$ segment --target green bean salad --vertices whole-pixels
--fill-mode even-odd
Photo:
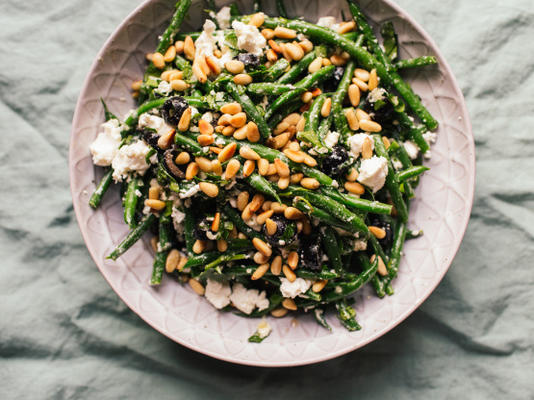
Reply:
[[[179,0],[175,12],[154,53],[147,54],[148,65],[142,78],[131,85],[139,106],[121,120],[104,105],[106,122],[90,148],[94,164],[106,169],[88,204],[96,210],[112,181],[119,184],[125,222],[132,230],[108,257],[115,261],[148,231],[153,233],[152,243],[155,254],[150,285],[160,285],[164,275],[188,285],[218,309],[248,317],[282,317],[291,312],[310,312],[322,327],[331,330],[324,313],[331,310],[350,332],[360,329],[353,306],[355,293],[369,282],[379,298],[392,294],[405,240],[421,235],[407,228],[409,204],[421,174],[429,169],[421,164],[428,157],[438,124],[400,74],[401,70],[435,64],[436,58],[429,56],[399,61],[397,37],[391,21],[380,26],[380,42],[359,7],[349,0],[351,19],[339,22],[333,17],[322,17],[314,24],[301,19],[288,19],[282,0],[277,2],[278,18],[265,15],[259,1],[254,2],[254,14],[244,15],[233,4],[217,11],[212,3],[200,32],[180,32],[181,25],[192,0]],[[271,331],[265,320],[248,341],[261,342]]]

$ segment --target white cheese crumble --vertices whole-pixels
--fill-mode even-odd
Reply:
[[[262,339],[266,338],[272,331],[272,329],[268,322],[264,320],[258,324],[257,331],[259,338]]]
[[[233,305],[239,310],[246,314],[250,314],[256,307],[261,311],[269,307],[269,301],[266,297],[266,291],[259,292],[258,290],[254,289],[247,290],[242,284],[238,283],[233,285],[232,290],[232,294],[230,295],[230,299]]]
[[[158,85],[158,87],[154,91],[164,96],[167,96],[172,90],[170,83],[164,80],[162,80]]]
[[[185,199],[193,196],[199,192],[200,190],[198,183],[190,188],[185,192],[179,194],[180,199]]]
[[[230,302],[231,289],[229,283],[221,283],[214,280],[208,279],[207,284],[205,290],[205,296],[208,301],[217,309],[221,309],[228,305]]]
[[[201,119],[209,123],[211,123],[213,120],[213,113],[208,111],[209,112],[204,113],[201,117]]]
[[[112,163],[113,173],[113,179],[117,182],[122,180],[127,177],[128,173],[134,171],[143,176],[150,165],[146,162],[146,157],[150,150],[150,148],[143,140],[139,140],[134,143],[121,147],[113,159]]]
[[[111,165],[113,159],[117,153],[122,139],[121,136],[121,130],[119,126],[119,122],[115,119],[111,119],[101,125],[102,130],[98,135],[95,141],[90,146],[90,151],[92,155],[93,163],[98,166],[107,166]]]
[[[403,143],[403,145],[410,159],[416,159],[418,155],[419,151],[418,147],[417,146],[414,142],[408,140]]]
[[[158,116],[147,113],[144,113],[140,115],[138,123],[138,127],[141,128],[147,127],[155,130],[159,136],[164,135],[174,129],[165,123],[164,119]]]
[[[288,298],[294,298],[301,294],[306,292],[311,286],[312,282],[309,280],[297,277],[295,281],[291,282],[286,278],[280,278],[281,284],[280,289],[282,296]]]
[[[332,30],[337,31],[339,25],[340,24],[336,23],[336,18],[332,16],[327,16],[323,17],[320,17],[318,21],[317,20],[317,25],[320,26],[332,29]]]
[[[433,132],[428,131],[423,134],[423,137],[428,144],[434,144],[437,140],[437,134]]]
[[[266,45],[266,40],[261,34],[256,26],[250,25],[245,24],[239,21],[232,21],[232,27],[236,33],[237,39],[237,44],[239,49],[244,50],[259,57],[262,55],[262,50]]]
[[[383,187],[388,173],[388,164],[386,158],[382,157],[373,156],[372,158],[363,160],[360,166],[359,175],[357,179],[359,182],[372,189],[374,194]]]
[[[339,138],[340,134],[338,132],[334,131],[329,131],[325,137],[324,141],[327,147],[332,148],[338,143]]]
[[[362,239],[361,239],[354,241],[353,251],[357,252],[358,251],[363,251],[367,249],[367,241]]]
[[[369,101],[373,103],[378,101],[380,100],[384,100],[385,95],[386,91],[385,89],[377,87],[369,93],[368,98]]]
[[[231,16],[230,11],[230,7],[224,6],[226,7],[222,7],[216,15],[216,19],[220,29],[228,29],[230,26],[230,22]]]
[[[213,53],[217,48],[218,37],[214,35],[216,27],[212,20],[206,20],[203,26],[203,30],[195,42],[195,57],[202,56],[209,56],[214,61],[222,68],[226,62],[232,59],[232,55],[228,48],[223,49],[225,50],[220,58],[215,57]],[[192,112],[192,117],[194,114]]]
[[[371,136],[365,133],[359,133],[354,135],[353,135],[348,138],[348,144],[350,148],[352,156],[356,158],[358,158],[362,151],[363,144],[366,138],[369,138],[371,142],[371,148],[374,149],[374,142],[371,137]]]

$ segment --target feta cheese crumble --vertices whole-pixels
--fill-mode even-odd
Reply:
[[[306,292],[311,287],[312,283],[311,281],[306,279],[300,278],[296,278],[296,281],[291,282],[286,278],[280,278],[281,283],[280,290],[283,297],[290,298],[294,298],[301,294]]]
[[[214,52],[217,48],[217,43],[222,39],[214,35],[216,26],[212,20],[206,20],[203,26],[203,30],[195,42],[195,57],[205,56],[208,57],[208,56],[222,68],[226,62],[232,59],[232,55],[228,48],[225,48],[225,50],[220,58],[214,57]]]
[[[257,307],[259,311],[263,310],[269,307],[269,301],[266,297],[266,291],[259,292],[258,290],[254,289],[247,290],[242,284],[238,283],[233,285],[232,290],[232,294],[230,295],[230,299],[234,306],[239,310],[246,314],[249,314]]]
[[[195,185],[194,185],[186,191],[185,192],[181,192],[179,195],[180,198],[183,199],[191,197],[198,193],[200,190],[199,185],[197,184]]]
[[[232,27],[235,31],[237,38],[237,44],[239,49],[244,50],[259,57],[261,56],[263,51],[262,49],[266,47],[266,40],[261,34],[256,26],[250,25],[245,24],[239,21],[232,21]]]
[[[373,103],[378,101],[380,100],[384,100],[386,91],[385,89],[377,87],[370,92],[368,96],[368,100]]]
[[[95,141],[90,146],[90,151],[92,155],[93,163],[98,166],[110,166],[119,149],[122,138],[119,123],[116,119],[111,119],[101,125],[102,130],[98,135]]]
[[[113,179],[117,182],[121,181],[128,176],[128,173],[134,171],[143,176],[149,167],[149,165],[145,159],[151,148],[142,140],[139,140],[129,145],[122,146],[114,157],[111,165],[113,169]]]
[[[348,138],[348,143],[353,157],[358,158],[362,151],[363,144],[366,138],[369,138],[371,142],[371,148],[374,149],[374,142],[371,137],[371,136],[365,133],[359,133],[354,135],[353,135]]]
[[[268,322],[264,320],[258,324],[257,331],[258,335],[260,339],[263,339],[270,335],[271,331],[272,333],[272,329]]]
[[[419,149],[415,143],[411,141],[408,140],[403,143],[403,145],[410,159],[416,159],[418,155],[419,151]]]
[[[165,123],[164,119],[158,116],[147,113],[142,113],[139,118],[138,125],[139,128],[149,128],[154,129],[159,136],[165,135],[173,129],[172,127]]]
[[[319,26],[325,27],[331,29],[335,31],[339,28],[339,24],[337,23],[336,22],[336,18],[332,16],[323,16],[325,17],[320,17],[316,24]]]
[[[222,7],[215,17],[220,29],[228,29],[230,26],[230,22],[231,16],[230,11],[230,7],[224,6],[226,7]]]
[[[357,179],[359,182],[372,189],[374,194],[383,187],[388,173],[388,164],[386,158],[382,157],[373,156],[372,158],[363,160],[360,166],[359,175]]]
[[[324,141],[327,147],[332,148],[338,143],[339,138],[340,134],[338,132],[334,131],[329,131],[325,137]]]
[[[232,291],[228,283],[222,283],[214,280],[208,279],[207,284],[205,290],[205,296],[208,301],[217,309],[221,309],[230,304],[230,296]]]

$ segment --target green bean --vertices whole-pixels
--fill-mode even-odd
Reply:
[[[322,142],[324,142],[324,140],[330,129],[332,118],[332,113],[330,113],[330,115],[322,120],[319,126],[318,131],[318,135]]]
[[[391,205],[375,201],[359,198],[340,192],[334,188],[330,187],[322,187],[321,190],[324,194],[332,198],[349,207],[351,207],[368,212],[379,214],[383,214],[390,215],[392,211],[392,207]]]
[[[279,95],[295,89],[293,85],[282,84],[269,82],[262,82],[260,83],[252,83],[248,85],[246,90],[250,93],[256,95]]]
[[[159,219],[159,232],[158,247],[154,261],[153,266],[152,277],[151,275],[150,285],[159,285],[161,282],[163,274],[168,253],[171,247],[171,220],[170,216],[163,214]]]
[[[384,157],[388,163],[388,173],[386,177],[385,185],[388,190],[397,211],[398,216],[401,221],[406,222],[408,218],[408,211],[400,190],[399,183],[388,153],[379,134],[374,134],[373,137],[375,145],[375,153],[379,156]]]
[[[417,145],[420,149],[422,153],[424,153],[429,150],[430,146],[429,145],[424,138],[423,133],[427,130],[415,127],[413,122],[407,114],[402,112],[396,114],[399,121],[401,125],[405,126],[408,130],[408,134],[410,137]]]
[[[339,278],[339,274],[325,267],[319,272],[316,272],[303,269],[296,269],[296,276],[306,279],[315,280],[328,280],[332,279]]]
[[[428,170],[429,170],[429,168],[424,166],[413,166],[413,167],[397,172],[397,178],[399,182],[403,182],[409,179],[419,175]]]
[[[398,270],[402,253],[403,246],[407,236],[407,227],[406,223],[399,222],[396,226],[394,234],[394,238],[392,246],[388,263],[389,269],[388,268],[389,276],[389,283],[392,279],[396,277]]]
[[[424,234],[423,230],[416,231],[412,230],[407,230],[406,235],[406,240],[411,239],[419,238],[420,237]]]
[[[163,105],[168,98],[162,98],[154,100],[148,101],[138,107],[138,109],[124,121],[125,125],[132,127],[136,124],[139,116],[144,113],[154,108],[158,108]]]
[[[107,105],[101,97],[100,100],[103,107],[104,111],[105,120],[108,121],[112,119],[120,120],[119,119],[115,114],[114,114],[110,112],[107,106]]]
[[[310,130],[316,133],[318,131],[321,109],[327,96],[326,94],[322,94],[317,96],[310,107],[304,130]]]
[[[184,220],[184,235],[186,247],[188,253],[193,253],[193,246],[195,242],[194,232],[196,227],[196,222],[194,216],[190,208],[185,208],[183,211],[185,215]]]
[[[353,61],[349,61],[346,66],[344,73],[340,81],[337,89],[332,98],[332,103],[331,108],[335,126],[337,131],[341,134],[344,142],[350,134],[351,131],[349,127],[344,113],[342,109],[342,105],[345,98],[355,70],[355,64]]]
[[[129,227],[132,228],[136,225],[135,216],[136,211],[139,197],[136,194],[139,190],[142,180],[137,177],[133,177],[128,184],[125,196],[124,205],[124,220]]]
[[[103,176],[95,189],[95,190],[91,196],[89,201],[89,205],[94,209],[98,208],[102,200],[104,194],[108,189],[110,185],[112,180],[113,171],[110,167]]]
[[[328,152],[329,149],[322,143],[317,134],[316,131],[310,130],[303,130],[305,131],[298,132],[296,136],[299,141],[303,141],[308,143],[318,150]]]
[[[188,137],[183,135],[176,132],[174,138],[175,144],[176,144],[187,151],[190,152],[195,155],[199,155],[204,154],[204,152],[202,148],[203,147],[198,144],[198,142]]]
[[[217,259],[221,254],[220,252],[216,251],[210,251],[212,252],[207,252],[189,257],[187,261],[184,265],[183,269],[199,266],[203,266]]]
[[[383,45],[382,45],[386,57],[389,62],[392,62],[396,60],[398,56],[398,40],[397,35],[394,29],[393,23],[390,20],[381,25],[380,31],[383,41]]]
[[[316,206],[312,206],[306,201],[300,197],[296,197],[293,201],[293,206],[306,214],[316,218],[322,222],[329,225],[337,227],[343,229],[347,231],[356,233],[357,231],[354,230],[351,225],[334,217],[326,211]]]
[[[234,2],[229,5],[230,8],[230,12],[231,16],[235,16],[234,17],[242,15],[241,14],[241,13],[237,6],[238,5]]]
[[[259,113],[251,99],[244,93],[244,90],[238,88],[233,82],[229,82],[226,86],[227,90],[234,99],[236,101],[241,104],[245,112],[248,116],[258,127],[261,136],[264,141],[271,135],[270,129],[266,122],[266,118],[264,119]]]
[[[326,320],[324,314],[324,309],[318,308],[313,309],[313,314],[315,319],[318,324],[330,331],[332,331],[331,327],[330,326]]]
[[[295,89],[289,92],[283,94],[274,101],[270,106],[265,115],[265,119],[269,119],[277,110],[286,104],[290,101],[298,97],[305,91],[317,83],[323,80],[328,78],[333,72],[335,68],[333,65],[329,65],[320,69],[312,74],[308,75],[304,78],[295,84]]]
[[[276,7],[278,12],[281,17],[287,18],[287,14],[283,0],[276,0]]]
[[[204,270],[207,271],[221,264],[233,261],[236,261],[246,259],[248,256],[244,254],[234,254],[231,253],[227,254],[223,254],[221,255],[216,259],[205,265]]]
[[[284,84],[289,84],[295,82],[300,75],[306,70],[311,63],[317,56],[317,48],[303,57],[300,61],[295,64],[283,75],[277,80],[277,83]]]
[[[277,61],[263,73],[263,81],[270,82],[274,81],[282,75],[287,69],[290,65],[289,60],[282,58]],[[281,84],[288,82],[277,82]]]
[[[132,229],[126,237],[115,249],[111,254],[105,258],[115,260],[118,258],[131,247],[134,243],[138,241],[142,236],[152,225],[157,219],[155,215],[151,213],[144,216],[138,225],[133,229]]]
[[[277,201],[281,203],[281,200],[277,193],[266,179],[257,173],[253,173],[246,179],[249,185],[257,191],[273,198]]]
[[[416,58],[401,60],[397,61],[394,65],[396,69],[408,69],[437,64],[437,59],[433,56],[422,56]]]
[[[343,266],[341,258],[340,247],[338,243],[337,235],[334,229],[329,226],[325,226],[323,232],[322,230],[323,235],[322,237],[323,247],[333,268],[339,273],[341,273],[343,269]]]
[[[354,331],[361,330],[361,326],[357,322],[355,319],[356,314],[353,308],[348,305],[346,299],[341,299],[336,302],[335,306],[338,311],[338,318],[343,326],[350,331]]]
[[[152,273],[150,281],[150,285],[155,286],[161,284],[162,279],[166,261],[168,253],[168,251],[158,251],[154,257]]]

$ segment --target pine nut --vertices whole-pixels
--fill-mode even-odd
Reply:
[[[357,85],[360,90],[364,92],[367,92],[369,89],[368,84],[357,78],[353,78],[352,81],[353,84]]]
[[[251,16],[251,17],[248,24],[251,25],[258,27],[259,27],[264,24],[265,16],[262,12],[260,12]]]
[[[215,140],[213,135],[204,135],[202,134],[197,137],[197,142],[202,146],[209,146],[214,143],[214,139]]]
[[[181,54],[184,50],[184,41],[176,41],[174,45],[178,54]]]
[[[201,171],[208,173],[210,173],[212,170],[211,160],[208,159],[204,157],[196,157],[195,160],[196,163],[199,167]]]
[[[227,114],[234,115],[242,111],[242,108],[240,104],[236,102],[232,102],[234,103],[228,103],[222,106],[220,109],[221,112]]]
[[[150,241],[151,247],[154,252],[157,252],[158,248],[158,237],[154,236],[150,239]]]
[[[298,43],[299,45],[305,53],[308,53],[313,50],[314,46],[312,42],[307,39],[305,39]]]
[[[195,254],[199,254],[203,252],[206,249],[207,245],[206,241],[202,240],[196,240],[194,244],[193,245],[192,249]]]
[[[289,266],[284,264],[282,268],[283,273],[285,276],[290,282],[294,282],[296,280],[296,276]]]
[[[218,147],[212,146],[208,148],[210,149],[209,150],[214,153],[218,155],[222,150],[223,149]]]
[[[296,132],[299,132],[304,131],[306,121],[304,117],[301,117],[299,121],[296,126]]]
[[[149,192],[148,197],[150,199],[159,199],[160,195],[160,191],[161,189],[159,185],[157,186],[153,186],[149,188]]]
[[[358,68],[354,70],[354,77],[359,79],[362,81],[367,82],[369,79],[370,75],[368,71],[364,69]]]
[[[166,204],[165,202],[157,199],[147,199],[144,204],[154,210],[160,211],[161,210],[165,208]]]
[[[170,81],[171,88],[176,91],[185,91],[189,86],[186,82],[180,79],[177,79]]]
[[[230,136],[235,133],[235,128],[231,126],[227,126],[223,128],[221,132],[224,136]]]
[[[278,255],[273,260],[270,267],[271,273],[276,276],[280,275],[282,267],[282,257]]]
[[[260,158],[257,163],[259,175],[265,176],[268,172],[269,166],[269,161],[265,159],[261,158]]]
[[[301,97],[302,102],[304,103],[308,103],[312,100],[313,96],[311,92],[307,91],[308,92],[303,93]]]
[[[222,168],[222,166],[218,159],[216,159],[211,161],[212,171],[215,175],[221,176],[223,171]]]
[[[350,182],[355,182],[359,175],[358,170],[357,172],[356,168],[352,167],[349,172],[346,176],[346,180]]]
[[[243,140],[246,138],[247,134],[248,127],[246,126],[244,126],[234,131],[233,137],[238,140]]]
[[[295,251],[291,251],[288,256],[287,263],[292,270],[295,270],[298,264],[299,258],[298,253]]]
[[[316,293],[317,293],[321,292],[328,282],[328,280],[317,280],[312,286],[312,291]]]
[[[295,311],[297,310],[297,306],[294,300],[290,298],[285,298],[282,302],[282,306],[286,309],[291,311]]]
[[[253,246],[260,252],[269,258],[272,254],[272,250],[270,246],[262,240],[258,238],[253,238],[252,241]]]
[[[240,156],[248,160],[260,160],[260,156],[253,150],[248,146],[241,146],[239,152]]]
[[[347,21],[349,22],[344,22],[340,23],[338,29],[337,28],[337,33],[341,35],[342,34],[355,30],[356,26],[356,25],[355,21]]]
[[[243,239],[243,240],[247,239],[247,236],[240,232],[237,236],[238,239]]]
[[[355,112],[353,108],[348,108],[350,109],[345,110],[344,114],[351,130],[355,131],[359,129],[359,122],[356,116]]]
[[[288,312],[288,310],[282,307],[280,307],[271,311],[271,316],[278,318],[284,317]]]
[[[290,125],[296,125],[301,117],[302,116],[298,113],[294,112],[286,116],[283,120],[283,122],[285,122]]]
[[[277,230],[277,225],[272,219],[268,218],[267,218],[265,222],[265,223],[267,234],[271,236],[275,234]]]
[[[315,178],[311,178],[307,177],[305,178],[303,178],[300,182],[301,186],[302,186],[305,188],[313,190],[319,188],[320,184]]]
[[[292,60],[297,61],[298,61],[303,58],[304,54],[305,54],[303,49],[298,45],[293,43],[288,43],[284,46],[288,54]]]
[[[168,253],[165,264],[165,269],[167,273],[172,273],[177,267],[180,260],[181,255],[177,249],[173,249]]]
[[[199,185],[200,190],[204,193],[209,197],[212,198],[216,197],[219,193],[219,188],[215,184],[207,182],[200,182]]]
[[[348,88],[348,94],[350,102],[351,103],[353,107],[357,107],[359,105],[361,96],[359,87],[355,84],[351,84]]]
[[[263,204],[262,205],[262,210],[265,211],[271,210],[272,201],[268,200],[266,202],[265,200]]]
[[[372,148],[372,142],[370,138],[368,137],[366,137],[362,145],[362,158],[365,159],[370,159],[372,156],[373,151]]]
[[[204,83],[207,81],[207,76],[202,67],[199,60],[195,59],[193,63],[192,69],[193,73],[199,82]]]
[[[280,177],[289,177],[290,173],[290,170],[287,164],[278,158],[277,157],[274,161],[274,164],[278,173]]]
[[[197,280],[193,278],[190,278],[188,282],[190,286],[198,295],[203,296],[205,292],[205,289],[201,283]]]
[[[304,153],[304,164],[305,164],[310,167],[315,167],[317,164],[317,162],[313,157],[306,153]]]
[[[290,125],[288,122],[284,121],[282,121],[276,126],[273,132],[273,133],[275,136],[280,134],[284,132],[288,129]]]
[[[296,38],[297,34],[296,31],[291,29],[279,26],[274,29],[274,35],[279,38],[284,39],[291,39]]]
[[[182,271],[184,267],[188,260],[188,258],[182,254],[181,253],[181,257],[179,262],[177,268],[178,271]]]
[[[268,171],[266,175],[268,176],[275,175],[277,174],[276,167],[275,168],[274,163],[271,163],[270,162]]]
[[[220,252],[224,252],[228,249],[228,245],[227,241],[223,239],[220,239],[216,241],[217,249]]]
[[[332,64],[330,60],[329,59],[325,57],[322,62],[323,64],[323,66],[328,66]]]
[[[199,170],[198,164],[195,163],[197,162],[190,162],[187,167],[185,176],[186,180],[191,180],[198,174]]]
[[[256,252],[255,254],[254,252],[253,261],[257,264],[264,264],[268,262],[269,261],[269,257],[264,256],[262,253],[258,252]]]
[[[292,184],[296,184],[300,183],[304,176],[302,173],[297,173],[290,176],[290,181]]]
[[[266,57],[268,61],[273,62],[277,61],[278,57],[277,53],[272,50],[273,49],[268,49],[266,52]]]
[[[182,132],[184,132],[188,130],[190,124],[192,111],[190,106],[183,113],[179,121],[178,126],[178,130]]]
[[[236,128],[240,128],[244,126],[246,124],[246,120],[247,118],[245,113],[244,112],[240,112],[230,117],[229,121],[232,126]]]
[[[276,53],[281,54],[283,51],[283,49],[278,43],[271,39],[272,40],[268,40],[268,43],[269,45]]]
[[[347,60],[340,55],[336,54],[333,54],[330,58],[331,63],[336,66],[342,66],[346,64],[347,62]]]
[[[163,69],[165,67],[165,63],[164,58],[162,54],[158,52],[157,52],[152,55],[152,61],[155,67],[159,69]]]
[[[222,56],[222,52],[218,49],[214,49],[213,52],[213,54],[216,58],[220,59]]]
[[[171,62],[175,59],[176,55],[176,49],[173,44],[167,50],[164,55],[163,57],[165,62]]]
[[[379,132],[383,129],[379,123],[373,121],[367,120],[363,119],[365,120],[360,120],[360,128],[365,131],[370,132]]]
[[[171,82],[174,80],[180,80],[183,78],[183,74],[181,71],[173,70],[172,70],[168,76],[168,81]]]
[[[270,143],[274,149],[279,149],[285,146],[289,140],[289,136],[290,137],[288,132],[285,132],[281,134],[277,136],[276,136],[270,140]]]
[[[244,71],[244,63],[238,60],[230,60],[225,63],[225,67],[228,71],[229,72],[234,75],[239,74]]]
[[[207,121],[203,119],[200,119],[198,123],[199,130],[200,134],[210,135],[213,134],[214,130],[213,126]]]
[[[253,80],[251,76],[247,74],[237,74],[233,79],[234,83],[238,85],[247,85],[253,81],[251,80]]]
[[[386,236],[386,231],[383,229],[379,227],[373,226],[368,226],[369,231],[378,239],[384,239]]]
[[[304,160],[304,153],[303,153],[299,151],[295,151],[290,149],[286,149],[282,151],[291,161],[298,163],[302,163]]]
[[[255,212],[259,210],[265,199],[263,195],[258,193],[254,195],[249,205],[252,212]]]
[[[195,57],[195,46],[193,41],[191,37],[187,35],[184,42],[184,46],[183,50],[186,58],[192,61]]]
[[[214,218],[211,225],[211,229],[213,232],[217,232],[219,228],[220,224],[220,212],[216,212],[214,216]]]
[[[270,266],[268,263],[267,263],[260,265],[254,272],[251,277],[252,280],[257,280],[264,276],[268,270]]]
[[[288,149],[293,151],[295,152],[299,152],[300,150],[300,146],[298,142],[296,141],[294,141],[288,144]]]
[[[209,68],[213,74],[218,75],[221,73],[221,69],[214,59],[210,56],[206,56],[206,63]]]
[[[384,262],[380,256],[378,256],[378,267],[377,271],[379,275],[383,276],[387,276],[388,274],[388,272],[386,266]],[[375,263],[374,262],[377,256],[375,255],[377,254],[373,254],[370,259],[371,263]]]
[[[242,191],[237,197],[236,203],[238,211],[243,211],[248,203],[249,199],[249,193],[245,191]]]
[[[139,80],[132,83],[131,88],[134,91],[139,91],[141,88],[142,84],[142,80]]]
[[[274,38],[274,30],[267,28],[261,31],[262,36],[267,40],[270,40]]]
[[[153,53],[147,53],[145,56],[146,60],[150,62],[151,62],[153,57]]]
[[[331,105],[332,103],[331,98],[327,98],[324,102],[321,109],[321,116],[326,118],[327,117],[328,117],[331,111]]]
[[[236,159],[231,159],[228,163],[226,167],[224,179],[230,179],[234,177],[237,173],[238,172],[240,167],[241,167],[240,161]]]
[[[390,141],[386,136],[382,136],[382,141],[387,151],[387,148],[388,150],[391,144]]]
[[[159,137],[157,143],[158,147],[165,150],[169,148],[172,143],[174,139],[175,132],[176,131],[172,130]]]
[[[360,183],[356,182],[346,182],[344,185],[345,189],[349,192],[353,194],[361,195],[365,193],[365,189]]]
[[[278,213],[284,213],[287,207],[285,204],[282,204],[277,202],[273,202],[271,205],[271,209],[273,210],[275,214]]]
[[[356,111],[356,115],[359,121],[366,120],[371,120],[371,116],[367,113],[361,109],[357,108]]]
[[[377,88],[378,86],[378,78],[376,69],[372,69],[370,72],[368,84],[369,90],[371,91]]]
[[[301,211],[296,208],[292,207],[287,207],[284,211],[284,217],[290,220],[296,220],[302,218],[304,215]]]
[[[217,124],[220,125],[225,126],[230,125],[230,121],[231,115],[229,114],[224,114],[218,119]]]
[[[218,160],[222,163],[223,163],[227,161],[231,158],[232,158],[236,151],[237,147],[236,143],[232,142],[224,147],[222,151],[218,154]]]
[[[277,184],[279,188],[279,189],[284,190],[288,187],[290,182],[289,177],[280,177],[278,180]]]
[[[252,218],[253,214],[253,213],[250,209],[250,208],[249,204],[247,204],[241,214],[241,219],[242,217],[243,221],[248,221]]]
[[[246,160],[243,167],[243,176],[246,177],[250,176],[254,171],[255,167],[255,162],[252,160]]]
[[[265,223],[266,219],[271,217],[273,215],[274,211],[269,209],[269,210],[263,212],[256,217],[256,222],[261,225],[262,225]]]

